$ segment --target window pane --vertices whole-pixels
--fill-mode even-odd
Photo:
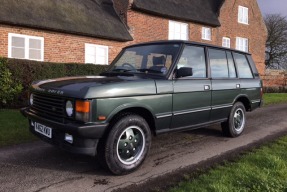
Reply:
[[[222,46],[225,47],[230,48],[230,39],[228,38],[223,38],[222,42]]]
[[[245,56],[245,55],[240,54],[236,53],[235,52],[234,57],[235,61],[237,66],[238,72],[239,77],[242,78],[253,78],[253,76],[248,62]]]
[[[41,40],[35,39],[29,39],[29,48],[36,49],[41,49]]]
[[[25,59],[25,49],[23,48],[18,48],[12,47],[11,56],[13,58]]]
[[[229,69],[229,77],[232,78],[236,78],[236,74],[234,62],[232,57],[231,52],[227,52],[228,65]]]
[[[95,56],[90,55],[86,55],[85,62],[85,63],[89,63],[96,64],[96,61]]]
[[[29,59],[36,60],[41,60],[41,50],[30,49],[29,52]]]
[[[96,54],[96,47],[94,46],[87,45],[86,47],[86,51],[85,49],[87,55],[95,56]]]
[[[15,47],[23,47],[24,49],[25,45],[25,38],[19,37],[12,37],[12,46]]]
[[[229,77],[228,73],[228,69],[226,56],[225,51],[217,50],[213,49],[209,49],[209,55],[211,71],[211,77],[214,78],[227,78]]]
[[[192,46],[186,46],[184,50],[180,59],[177,65],[177,67],[178,69],[184,67],[189,67],[193,69],[193,76],[191,77],[200,78],[205,78],[206,76],[206,66],[204,49],[205,48]]]

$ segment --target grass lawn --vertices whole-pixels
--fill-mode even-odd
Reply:
[[[234,192],[232,191],[241,192],[286,192],[287,190],[287,155],[286,151],[287,145],[287,136],[270,145],[263,147],[242,157],[238,162],[232,163],[227,163],[223,166],[213,169],[193,180],[188,179],[188,175],[186,181],[181,182],[178,186],[170,190],[170,192],[185,192],[189,191],[196,192]]]
[[[270,93],[268,94],[264,94],[263,99],[264,99],[264,103],[265,107],[267,105],[276,104],[283,103],[287,103],[287,93]]]
[[[28,123],[27,119],[23,117],[19,111],[20,110],[8,110],[4,109],[6,110],[0,110],[0,147],[16,144],[32,141],[37,139],[29,132],[28,127]]]

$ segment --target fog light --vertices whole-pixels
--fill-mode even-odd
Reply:
[[[65,133],[65,141],[71,144],[73,143],[73,136],[67,133]]]

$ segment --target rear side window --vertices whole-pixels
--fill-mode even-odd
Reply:
[[[187,67],[192,68],[193,72],[192,78],[206,78],[206,69],[205,52],[203,47],[191,46],[186,46],[177,65],[177,69],[179,69],[183,67]]]
[[[239,78],[253,78],[252,72],[246,57],[242,54],[234,53],[234,57],[237,67]]]
[[[229,77],[228,66],[226,55],[225,51],[213,49],[209,49],[209,56],[211,71],[211,77],[214,78],[227,78]]]

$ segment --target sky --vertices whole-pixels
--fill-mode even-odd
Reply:
[[[270,14],[281,14],[283,16],[287,17],[287,0],[257,0],[258,3],[260,8],[263,15]]]

